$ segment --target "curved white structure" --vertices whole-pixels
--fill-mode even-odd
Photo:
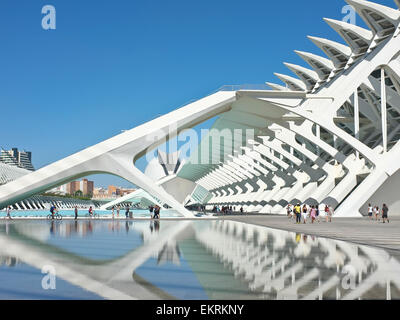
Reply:
[[[400,11],[365,0],[347,0],[367,23],[369,30],[330,19],[324,19],[343,39],[346,45],[318,37],[308,37],[327,57],[301,51],[295,51],[313,70],[289,63],[284,63],[295,75],[275,74],[284,84],[267,84],[275,90],[260,87],[256,90],[243,86],[225,88],[216,93],[55,163],[0,187],[0,206],[4,206],[20,199],[79,177],[94,173],[105,172],[120,176],[143,188],[152,196],[174,208],[184,216],[193,216],[184,208],[184,204],[199,203],[210,206],[221,205],[243,206],[246,210],[264,213],[284,214],[287,203],[329,204],[335,207],[337,216],[360,216],[366,203],[371,202],[380,206],[385,202],[391,209],[391,214],[400,214],[400,200],[393,190],[399,185],[400,125]],[[232,151],[228,152],[220,143],[210,152],[207,148],[208,135],[200,144],[197,150],[172,180],[191,181],[197,185],[193,192],[171,196],[179,183],[171,183],[168,192],[160,182],[155,183],[132,165],[145,151],[162,143],[165,138],[172,138],[167,128],[174,126],[181,131],[218,115],[213,129],[230,131],[235,138]],[[253,130],[254,137],[247,136],[246,130]],[[209,158],[208,164],[198,160]],[[216,163],[213,159],[221,156],[221,160]]]

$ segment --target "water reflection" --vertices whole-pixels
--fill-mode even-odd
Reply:
[[[399,299],[400,277],[397,271],[400,266],[398,259],[386,251],[371,247],[358,245],[345,242],[320,238],[227,221],[217,221],[196,233],[197,238],[213,255],[230,268],[234,275],[246,283],[250,291],[258,293],[263,299]]]
[[[21,262],[18,258],[11,256],[1,256],[0,254],[0,267],[3,266],[10,267],[14,267],[20,264],[21,264]]]
[[[24,263],[40,269],[45,262],[56,267],[58,276],[85,289],[96,288],[95,294],[111,299],[156,299],[168,297],[184,299],[202,298],[221,299],[400,299],[399,257],[397,252],[333,240],[229,221],[154,221],[70,221],[10,222],[0,223],[0,264],[13,265]],[[74,237],[86,238],[90,235],[93,240],[72,241]],[[101,258],[92,259],[90,252],[96,252]],[[115,251],[123,246],[127,247],[115,256]],[[69,239],[58,243],[56,239]],[[134,241],[139,241],[136,246],[131,245]]]

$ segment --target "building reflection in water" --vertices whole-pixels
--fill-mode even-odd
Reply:
[[[213,221],[207,228],[197,228],[196,238],[217,258],[234,273],[235,277],[246,283],[250,291],[258,293],[260,298],[269,299],[394,299],[400,299],[400,264],[398,259],[385,250],[339,241],[298,234],[239,223],[231,221]]]
[[[18,258],[11,256],[1,256],[0,254],[0,267],[4,266],[9,267],[14,267],[22,263]]]
[[[154,271],[159,275],[171,268],[162,268],[169,263],[183,267],[188,266],[203,279],[201,283],[205,291],[217,291],[221,298],[232,297],[231,293],[237,290],[239,298],[266,299],[400,299],[400,265],[398,252],[386,250],[340,241],[311,236],[230,221],[191,221],[167,222],[153,221],[134,222],[130,221],[80,221],[18,222],[0,223],[0,237],[5,244],[17,245],[18,249],[9,249],[8,245],[2,247],[0,260],[3,265],[13,266],[22,261],[40,268],[44,256],[51,260],[54,253],[44,245],[50,235],[65,237],[77,236],[84,237],[98,232],[138,234],[142,245],[103,264],[95,264],[61,249],[57,251],[57,263],[64,268],[68,267],[66,281],[72,273],[84,277],[86,282],[78,281],[83,286],[90,285],[91,278],[95,275],[98,282],[116,285],[115,289],[123,291],[128,283],[135,285],[132,274],[153,256],[159,269]],[[217,276],[215,267],[223,268],[232,281],[223,283],[215,280]],[[178,282],[181,278],[177,269],[176,278],[172,279],[166,278],[174,287],[186,285]],[[153,298],[158,294],[149,287],[145,287]],[[128,290],[122,294],[132,294],[137,291]],[[233,281],[242,285],[234,287]],[[104,250],[105,257],[110,253]],[[183,256],[187,260],[182,263]],[[115,278],[115,283],[109,280]],[[26,256],[28,250],[30,255]]]
[[[94,229],[93,222],[89,220],[87,221],[61,221],[53,220],[49,222],[49,230],[51,235],[55,236],[55,235],[63,237],[68,238],[72,236],[79,236],[84,237],[89,235],[93,233]]]

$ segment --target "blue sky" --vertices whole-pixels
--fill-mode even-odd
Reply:
[[[341,20],[344,16],[341,11],[346,2],[339,0],[275,1],[257,0],[237,1],[229,0],[178,1],[84,0],[1,0],[0,5],[0,108],[1,112],[0,145],[5,148],[16,147],[32,151],[34,167],[39,168],[69,155],[175,109],[188,101],[209,94],[225,84],[257,84],[270,81],[279,83],[272,72],[291,73],[282,63],[289,62],[306,65],[292,50],[296,49],[322,54],[305,36],[310,35],[320,36],[339,41],[343,41],[321,18],[327,17]],[[48,3],[56,8],[57,30],[42,30],[42,7]],[[94,179],[98,185],[116,184],[128,185],[119,179],[99,176]],[[375,0],[379,3],[395,7],[393,0]],[[139,167],[144,168],[145,162],[140,160]],[[356,24],[364,25],[359,17]]]

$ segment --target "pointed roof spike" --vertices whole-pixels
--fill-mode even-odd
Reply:
[[[293,78],[293,77],[277,73],[274,73],[274,75],[278,77],[281,80],[288,85],[291,90],[296,91],[306,91],[306,86],[304,82],[299,79]]]
[[[349,4],[353,6],[358,13],[375,34],[381,37],[385,36],[397,27],[400,17],[400,11],[389,7],[372,2],[364,0],[344,0]]]
[[[282,91],[289,91],[290,89],[288,88],[274,83],[266,82],[266,84],[270,87],[275,90]]]
[[[295,50],[294,52],[298,55],[312,67],[318,74],[320,78],[320,79],[324,80],[327,78],[334,68],[334,65],[331,60],[325,58],[311,53]]]
[[[341,21],[325,18],[324,17],[324,21],[328,23],[346,42],[352,49],[353,53],[357,54],[361,54],[366,52],[372,41],[374,37],[374,35],[372,31],[359,27],[358,26]]]
[[[298,65],[293,64],[284,62],[284,65],[287,67],[299,77],[306,85],[308,90],[312,90],[315,86],[320,80],[319,76],[316,72]]]
[[[322,38],[311,36],[307,37],[324,52],[332,61],[336,69],[340,69],[344,68],[352,53],[351,49],[347,46],[344,45],[337,42]]]

